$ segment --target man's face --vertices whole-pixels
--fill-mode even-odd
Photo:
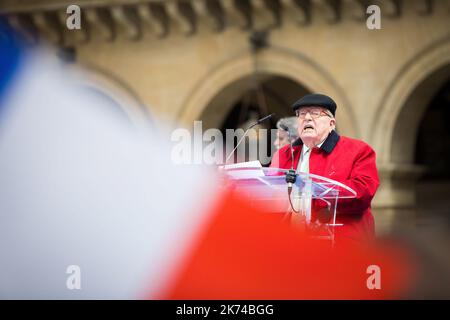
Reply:
[[[313,145],[317,145],[327,137],[331,130],[333,130],[335,126],[335,120],[327,114],[327,110],[321,107],[316,107],[313,106],[309,107],[304,107],[297,110],[296,112],[298,119],[298,131],[299,135],[303,142],[310,147]]]
[[[274,142],[274,146],[278,149],[279,149],[288,144],[289,144],[288,134],[284,130],[278,129],[277,132],[276,139]]]

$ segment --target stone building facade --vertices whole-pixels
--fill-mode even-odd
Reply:
[[[78,65],[87,66],[94,82],[120,92],[120,103],[192,128],[193,120],[202,120],[205,128],[223,128],[226,122],[233,124],[229,117],[233,109],[259,101],[258,92],[264,93],[266,111],[288,116],[290,104],[307,92],[324,92],[336,100],[338,129],[342,134],[365,140],[375,149],[382,182],[374,203],[382,229],[391,228],[394,220],[402,219],[402,209],[411,216],[409,209],[417,207],[418,193],[424,190],[444,199],[448,170],[445,165],[430,178],[433,183],[422,189],[417,188],[425,175],[449,157],[449,127],[443,122],[450,106],[450,0],[239,0],[94,0],[90,1],[40,0],[3,0],[0,5],[0,13],[32,43],[50,42],[57,52],[63,52]],[[81,30],[70,30],[66,27],[67,7],[76,3],[81,9]],[[369,5],[378,5],[381,13],[381,30],[367,28],[368,10]],[[438,153],[429,141],[437,142]]]

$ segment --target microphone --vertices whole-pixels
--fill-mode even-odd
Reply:
[[[282,124],[279,124],[279,126],[281,129],[285,131],[290,135],[289,129],[286,125]]]
[[[289,143],[290,143],[291,162],[291,166],[290,173],[293,172],[295,173],[295,171],[293,167],[294,165],[294,154],[292,145],[292,141],[290,132],[289,128],[285,125],[283,124],[279,124],[279,127],[288,134]],[[292,187],[292,183],[288,181],[288,185],[291,189]],[[295,183],[295,176],[294,179],[293,183]]]
[[[294,160],[294,156],[293,152],[292,143],[291,134],[289,129],[286,125],[282,124],[279,124],[279,127],[288,134],[288,139],[290,144],[291,160],[291,170],[293,170]]]
[[[266,120],[270,119],[274,114],[275,116],[275,113],[273,113],[271,114],[260,119],[259,119],[255,125],[258,124],[259,124],[265,121]]]
[[[230,153],[227,157],[225,161],[225,165],[243,140],[247,134],[250,129],[259,124],[269,119],[276,114],[274,113],[271,114],[262,118],[258,120],[247,128],[244,134],[238,142],[236,146]]]

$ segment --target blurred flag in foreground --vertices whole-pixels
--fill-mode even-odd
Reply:
[[[109,100],[90,93],[73,80],[63,65],[43,51],[24,52],[3,25],[0,40],[0,298],[53,299],[242,299],[393,298],[402,297],[408,289],[414,275],[410,258],[403,249],[390,244],[381,246],[342,244],[331,250],[328,243],[314,240],[282,223],[278,217],[260,213],[257,208],[250,207],[245,199],[221,186],[217,174],[199,166],[176,166],[171,163],[169,137],[153,126],[136,126],[117,114]],[[381,270],[381,288],[370,290],[370,267],[374,265]]]

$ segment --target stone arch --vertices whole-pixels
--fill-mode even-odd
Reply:
[[[372,127],[373,136],[372,140],[375,148],[378,152],[379,162],[387,166],[391,164],[402,164],[413,165],[415,145],[418,127],[429,103],[444,82],[450,78],[450,38],[446,37],[423,50],[405,64],[393,81],[383,99],[376,113]]]
[[[80,84],[93,89],[104,95],[113,101],[121,110],[133,123],[137,123],[144,119],[151,119],[148,109],[129,85],[113,74],[94,65],[90,65],[82,64],[82,68],[80,69],[76,67],[71,70]]]
[[[356,122],[353,110],[348,99],[343,91],[329,73],[315,61],[297,51],[276,47],[270,47],[257,54],[257,65],[258,74],[284,77],[297,83],[311,92],[319,92],[331,95],[338,105],[337,121],[342,133],[349,136],[358,137],[360,132]],[[216,65],[195,87],[184,103],[178,118],[183,124],[191,124],[194,120],[198,120],[214,99],[218,95],[226,88],[231,92],[221,103],[214,118],[210,121],[210,125],[218,125],[225,115],[225,109],[231,105],[248,89],[242,80],[254,75],[255,62],[250,52],[245,51]]]

